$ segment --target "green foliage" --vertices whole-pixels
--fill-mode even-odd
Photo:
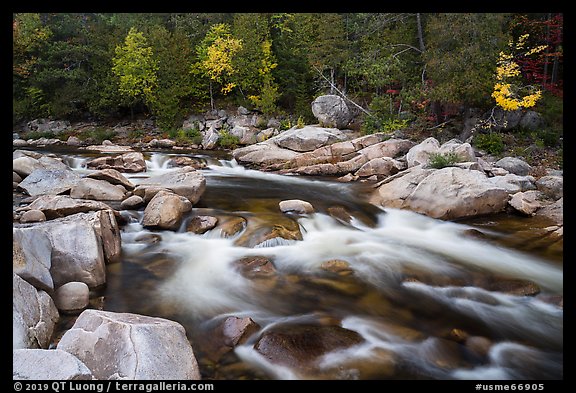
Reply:
[[[452,152],[447,153],[430,153],[429,158],[428,167],[436,169],[440,169],[446,167],[453,166],[457,163],[460,162],[460,158],[457,153]]]
[[[129,138],[132,139],[140,139],[146,135],[145,131],[141,129],[137,129],[139,130],[131,130],[128,135]]]
[[[486,134],[478,134],[474,137],[473,141],[473,145],[478,149],[486,151],[488,154],[499,155],[504,151],[505,147],[503,139],[501,133],[488,133]]]
[[[181,129],[177,130],[175,136],[169,136],[174,139],[180,144],[194,144],[198,145],[202,143],[203,138],[201,132],[195,128],[190,129]]]
[[[301,116],[299,116],[297,121],[296,128],[300,129],[305,127],[305,123],[303,117]]]
[[[430,98],[445,103],[465,104],[471,106],[481,106],[488,107],[491,103],[491,94],[493,86],[495,65],[500,51],[505,48],[508,38],[506,32],[508,16],[504,14],[492,13],[440,13],[430,15],[426,28],[427,38],[427,48],[424,54],[427,76],[432,81],[429,92]]]
[[[233,149],[237,147],[239,145],[240,141],[238,137],[229,133],[228,131],[224,130],[220,131],[220,136],[218,140],[218,145],[223,148],[228,149]]]
[[[408,127],[409,121],[404,119],[399,119],[390,109],[392,104],[390,97],[382,96],[377,96],[372,101],[370,105],[370,110],[371,116],[364,116],[363,122],[361,126],[361,132],[365,135],[381,132],[388,133]]]
[[[112,71],[115,76],[119,79],[118,89],[121,95],[127,98],[130,105],[133,106],[137,100],[141,99],[148,103],[154,102],[157,85],[157,79],[158,63],[153,54],[153,51],[143,33],[132,27],[125,38],[123,45],[116,46],[115,52],[115,56],[112,60],[113,64]]]
[[[97,144],[101,144],[104,140],[108,140],[112,141],[115,136],[114,130],[102,127],[97,127],[80,134],[79,138],[84,140],[91,139],[93,143]]]

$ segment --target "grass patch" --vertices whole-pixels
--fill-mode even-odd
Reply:
[[[445,167],[453,166],[457,163],[460,162],[460,158],[457,154],[453,152],[447,153],[430,153],[428,167],[436,169],[441,169]]]

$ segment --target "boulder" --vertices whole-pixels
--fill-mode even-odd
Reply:
[[[41,222],[46,221],[46,217],[44,213],[40,210],[29,210],[24,212],[20,218],[20,222],[22,223]]]
[[[89,200],[75,199],[67,195],[43,195],[36,198],[33,202],[26,206],[16,209],[17,212],[24,212],[32,210],[37,210],[41,211],[45,214],[46,218],[50,220],[78,213],[85,212],[103,210],[110,210],[110,206],[102,202]]]
[[[145,205],[145,202],[143,198],[137,195],[133,195],[123,200],[120,205],[120,208],[126,210],[132,210],[137,209]]]
[[[89,304],[89,288],[84,282],[69,282],[56,289],[54,296],[54,302],[59,311],[68,314],[78,314],[84,310]]]
[[[299,214],[309,214],[314,213],[314,207],[309,202],[300,200],[284,200],[279,202],[279,206],[280,210],[284,213],[291,212]]]
[[[105,262],[107,257],[116,262],[119,258],[120,248],[120,232],[112,212],[108,211],[80,213],[40,223],[28,224],[19,224],[14,228],[32,228],[36,230],[43,230],[48,236],[52,247],[50,272],[54,283],[54,287],[58,287],[68,282],[75,281],[80,281],[85,283],[91,288],[99,287],[106,282],[105,271]]]
[[[32,196],[41,195],[55,195],[67,192],[81,180],[80,176],[75,172],[69,169],[64,170],[58,169],[34,169],[18,186]]]
[[[352,114],[343,98],[336,95],[325,95],[317,97],[312,103],[311,107],[313,115],[317,118],[321,125],[327,127],[332,127],[341,129],[347,126],[352,119]]]
[[[380,158],[375,158],[362,165],[353,175],[363,177],[368,177],[374,175],[383,176],[387,177],[393,175],[397,173],[401,170],[406,169],[404,164],[392,158],[388,157],[378,157]]]
[[[521,176],[527,176],[532,168],[530,165],[521,159],[514,157],[504,157],[493,164],[494,166],[506,169],[509,172]]]
[[[201,377],[195,356],[183,326],[176,322],[161,318],[143,316],[138,314],[109,312],[89,309],[82,312],[71,329],[63,335],[57,347],[76,356],[91,370],[96,379],[147,380],[197,380]]]
[[[537,210],[536,215],[546,217],[554,222],[554,224],[559,226],[563,226],[563,197],[553,203],[545,206]]]
[[[415,146],[414,142],[408,140],[392,138],[381,142],[378,142],[362,148],[358,152],[370,160],[377,158],[386,157],[395,158],[399,156],[407,153],[411,148]]]
[[[21,176],[17,174],[17,173],[13,171],[13,182],[18,183],[20,183],[22,180]]]
[[[539,113],[531,110],[527,110],[523,115],[519,122],[520,127],[526,130],[533,131],[537,131],[541,128],[544,123],[543,116]]]
[[[539,195],[539,191],[527,191],[525,192],[518,192],[512,195],[512,196],[508,203],[517,211],[524,214],[529,215],[533,215],[542,205],[538,200]]]
[[[29,349],[13,349],[13,380],[45,380],[50,381],[55,380],[59,381],[74,380],[92,380],[93,377],[91,372],[86,365],[73,355],[63,350]]]
[[[39,158],[34,158],[31,156],[24,155],[13,159],[13,171],[15,172],[23,178],[29,176],[34,170],[41,169],[54,169],[61,170],[65,171],[71,169],[61,161],[52,157],[42,156]]]
[[[393,207],[407,209],[436,218],[449,220],[464,217],[501,212],[506,206],[508,199],[508,192],[504,189],[493,185],[481,171],[463,169],[456,167],[447,167],[438,170],[430,169],[415,169],[406,174],[382,184],[372,202],[387,207]]]
[[[105,201],[120,201],[124,199],[125,193],[118,187],[106,181],[86,177],[81,179],[74,185],[70,188],[70,195],[72,198]]]
[[[440,147],[440,143],[434,137],[429,137],[417,145],[413,146],[407,153],[406,157],[407,163],[409,168],[419,165],[425,165],[428,163],[430,155],[434,153],[438,153]]]
[[[84,150],[88,150],[95,151],[102,153],[123,153],[132,152],[133,148],[129,146],[116,145],[107,140],[104,140],[101,145],[90,145],[83,148]],[[124,171],[127,172],[129,171]]]
[[[563,197],[563,176],[544,176],[537,180],[535,184],[537,189],[553,200],[557,200]]]
[[[155,138],[148,143],[149,148],[162,148],[169,149],[176,145],[176,142],[170,139],[161,139],[159,140]]]
[[[221,223],[219,223],[218,228],[220,229],[222,236],[226,238],[234,236],[246,228],[247,224],[246,219],[240,216],[234,216],[225,220]]]
[[[327,326],[296,324],[281,324],[266,330],[254,345],[255,350],[274,364],[295,368],[300,371],[312,371],[320,358],[330,352],[345,349],[363,342],[362,337],[354,331],[337,326]]]
[[[291,128],[270,139],[279,146],[283,148],[298,152],[305,152],[312,151],[320,147],[332,144],[333,143],[347,139],[347,134],[335,128],[325,128],[313,126],[306,126],[302,128]]]
[[[192,167],[188,166],[142,180],[134,190],[134,194],[140,196],[147,202],[151,201],[155,194],[161,190],[167,190],[186,198],[193,204],[197,203],[205,190],[206,184],[206,180],[203,174]]]
[[[457,139],[451,139],[440,146],[438,153],[446,155],[451,153],[456,155],[460,162],[476,162],[475,151],[469,143],[463,143]]]
[[[534,178],[531,176],[522,176],[511,173],[509,173],[503,176],[495,176],[488,179],[494,186],[499,187],[505,189],[508,193],[512,194],[518,192],[522,192],[536,189],[534,182]]]
[[[114,169],[120,172],[128,172],[133,173],[146,171],[146,163],[143,154],[140,152],[131,152],[123,154],[111,156],[99,157],[86,162],[87,168],[92,169]]]
[[[206,127],[206,128],[202,133],[203,137],[202,141],[202,145],[204,149],[210,150],[215,148],[220,137],[220,135],[218,131],[215,127],[211,126],[210,127]]]
[[[186,198],[165,190],[161,190],[155,194],[146,207],[142,222],[143,227],[151,227],[174,230],[178,229],[184,214],[192,209],[192,203]]]
[[[44,290],[38,290],[13,272],[13,349],[32,348],[47,348],[51,341],[55,326],[59,318],[58,312],[51,297]]]
[[[292,150],[282,148],[273,143],[272,138],[262,142],[236,149],[232,153],[233,157],[240,163],[248,165],[260,166],[281,165],[295,158],[299,153]]]
[[[194,216],[188,224],[187,229],[188,232],[192,232],[196,234],[203,234],[209,230],[213,229],[217,225],[218,221],[218,217],[208,216]]]
[[[240,259],[234,262],[235,265],[243,276],[250,279],[267,278],[273,276],[277,273],[276,269],[272,261],[266,257],[260,256],[249,256]]]
[[[13,142],[13,147],[24,147],[28,146],[28,142],[26,140],[22,139],[14,139]]]
[[[123,175],[118,171],[114,169],[102,169],[89,173],[86,177],[91,179],[102,180],[114,185],[121,185],[128,190],[132,190],[136,186],[131,182]]]
[[[260,329],[260,325],[255,322],[252,318],[246,317],[242,318],[234,316],[229,316],[217,327],[217,334],[221,334],[222,338],[223,344],[229,347],[234,347],[245,342],[249,337]]]
[[[13,228],[13,272],[37,288],[48,291],[52,291],[54,287],[52,277],[50,273],[51,263],[51,254],[52,248],[50,239],[48,235],[43,229],[33,227],[31,228]]]
[[[71,136],[67,139],[66,144],[69,146],[80,146],[81,144],[81,140],[78,138],[74,136]]]

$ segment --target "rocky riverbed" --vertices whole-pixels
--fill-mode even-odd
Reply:
[[[382,134],[363,136],[334,128],[309,126],[291,129],[228,153],[179,148],[178,144],[155,141],[143,146],[114,145],[72,146],[16,140],[13,155],[13,376],[20,379],[391,379],[562,378],[563,310],[563,176],[555,170],[537,178],[530,174],[530,165],[511,156],[496,161],[456,139],[441,144],[432,137],[419,143]],[[454,153],[460,161],[446,168],[432,169],[428,160],[433,153]]]

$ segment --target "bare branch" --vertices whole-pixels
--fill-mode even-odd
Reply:
[[[369,116],[373,116],[372,114],[356,103],[350,99],[329,80],[314,64],[313,67],[325,81],[329,83],[330,85],[341,97],[349,102],[366,114]]]

